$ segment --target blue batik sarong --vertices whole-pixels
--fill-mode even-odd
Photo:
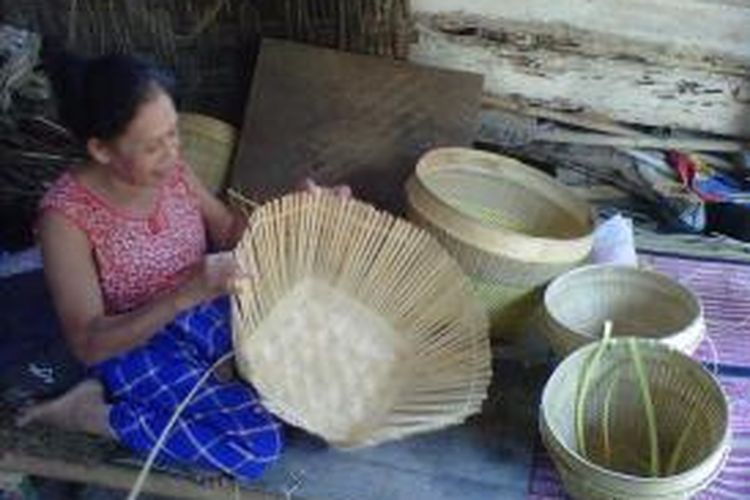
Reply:
[[[231,349],[229,298],[222,298],[181,313],[145,345],[94,366],[94,372],[102,382],[112,405],[109,417],[110,426],[120,442],[135,452],[144,455],[150,452],[177,407],[209,368]],[[197,392],[177,421],[157,458],[161,463],[175,463],[220,471],[242,481],[254,480],[278,457],[282,448],[281,424],[260,403],[257,393],[248,384],[237,381],[222,382],[212,374]]]

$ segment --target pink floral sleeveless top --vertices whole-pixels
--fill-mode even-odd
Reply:
[[[206,232],[196,194],[191,190],[185,177],[185,165],[178,164],[159,188],[160,192],[152,212],[147,215],[136,215],[115,207],[76,179],[71,173],[65,173],[56,181],[41,201],[40,212],[55,210],[83,231],[89,239],[95,260],[105,307],[108,313],[119,313],[138,307],[156,296],[174,289],[185,277],[181,272],[200,261],[206,252]]]

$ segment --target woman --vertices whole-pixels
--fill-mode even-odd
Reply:
[[[48,283],[65,335],[74,354],[89,367],[96,379],[85,382],[60,398],[27,411],[20,423],[41,420],[113,438],[140,454],[149,452],[176,408],[206,370],[231,349],[228,298],[236,268],[228,253],[206,256],[206,252],[233,248],[245,227],[245,219],[226,207],[204,188],[180,159],[176,111],[169,93],[170,81],[148,64],[126,55],[111,55],[83,63],[69,58],[52,70],[62,117],[85,145],[90,160],[60,177],[42,200],[38,228]],[[282,447],[281,425],[259,404],[257,394],[246,384],[213,374],[187,407],[160,453],[160,458],[221,471],[243,481],[255,479],[278,457]]]

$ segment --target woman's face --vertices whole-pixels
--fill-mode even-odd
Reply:
[[[175,165],[179,157],[179,139],[177,125],[177,113],[171,98],[161,90],[156,90],[154,94],[140,105],[133,119],[123,133],[109,144],[111,160],[110,164],[120,178],[132,184],[145,187],[158,185]]]

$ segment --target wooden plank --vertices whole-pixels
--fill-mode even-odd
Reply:
[[[290,190],[304,177],[310,176],[322,183],[350,183],[359,197],[395,212],[402,212],[404,208],[403,184],[422,154],[435,146],[470,145],[478,129],[477,115],[481,96],[482,80],[480,75],[415,66],[405,62],[341,52],[277,40],[264,40],[260,53],[238,148],[230,185],[256,201],[262,201]]]
[[[445,33],[419,23],[419,41],[411,47],[411,61],[424,65],[478,72],[485,74],[485,92],[502,97],[511,97],[537,105],[541,104],[551,109],[585,111],[602,114],[619,121],[663,127],[674,127],[740,137],[750,137],[750,84],[746,76],[723,74],[703,70],[661,66],[642,62],[631,58],[597,57],[576,53],[574,49],[560,50],[553,44],[528,48],[514,39],[487,39],[475,34],[468,36]]]
[[[612,120],[607,117],[584,112],[567,112],[557,111],[537,106],[531,106],[526,103],[511,99],[485,95],[482,100],[482,109],[498,109],[538,118],[550,120],[582,128],[609,134],[631,137],[640,137],[645,135],[634,129]]]
[[[518,139],[529,143],[538,142],[595,146],[606,146],[629,149],[673,149],[685,151],[699,151],[732,153],[746,150],[748,145],[737,141],[688,137],[657,137],[644,134],[640,135],[611,135],[611,132],[603,133],[596,133],[584,132],[556,127],[544,127],[536,126],[529,129],[528,125],[524,131],[525,136]],[[508,128],[507,113],[496,113],[490,110],[481,112],[481,127],[479,135],[480,140],[502,143],[504,138],[509,134]],[[516,132],[514,136],[519,137]]]
[[[645,64],[701,70],[739,76],[750,76],[750,59],[709,54],[704,51],[686,49],[666,43],[659,43],[630,38],[614,33],[605,33],[548,22],[532,21],[521,21],[498,18],[491,18],[459,12],[431,14],[418,13],[413,16],[415,23],[444,33],[477,37],[504,45],[510,45],[527,52],[544,49],[565,53],[639,62]]]
[[[587,30],[608,36],[619,36],[642,42],[667,45],[677,50],[724,56],[750,62],[750,2],[742,0],[565,0],[554,2],[541,0],[412,0],[412,11],[419,13],[463,12],[488,18],[563,25],[570,28]]]
[[[119,464],[112,461],[131,456],[114,441],[80,433],[69,432],[49,426],[37,425],[20,428],[13,423],[14,413],[10,407],[0,405],[0,471],[21,473],[65,481],[84,483],[115,489],[129,490],[135,483],[139,469],[135,466]],[[152,470],[145,484],[143,492],[188,499],[241,498],[251,500],[264,500],[278,497],[267,492],[244,488],[237,497],[234,486],[229,480],[221,482],[208,480],[205,484],[199,483],[200,471],[190,473],[178,468],[174,473]]]
[[[129,490],[135,482],[138,470],[105,464],[80,464],[68,461],[42,458],[24,454],[4,453],[0,458],[0,470],[21,473],[59,480],[91,484],[104,487],[125,490]],[[203,486],[191,481],[160,473],[154,472],[149,477],[144,487],[143,492],[183,499],[212,500],[219,498],[232,498],[246,500],[269,500],[279,498],[277,495],[237,488],[230,484],[222,485]]]
[[[690,138],[631,137],[621,137],[602,134],[597,134],[569,131],[556,131],[542,132],[535,139],[541,142],[587,145],[592,146],[607,146],[630,149],[674,149],[684,151],[732,152],[740,152],[747,148],[740,143],[732,141]]]
[[[628,199],[630,195],[626,192],[613,186],[607,185],[592,185],[590,186],[567,186],[571,191],[581,198],[586,200],[591,203],[604,202],[609,202],[613,200],[624,200]]]

